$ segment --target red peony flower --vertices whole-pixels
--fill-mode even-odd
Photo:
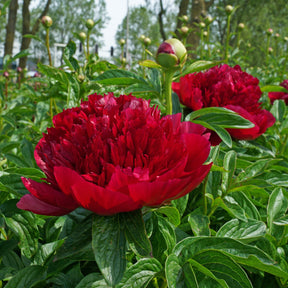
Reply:
[[[268,95],[269,99],[270,97],[271,104],[273,104],[275,100],[284,100],[286,105],[288,105],[288,92],[269,92]],[[288,79],[285,80],[279,85],[285,88],[287,91],[288,89]]]
[[[149,101],[123,95],[117,98],[111,93],[103,97],[96,94],[90,95],[88,101],[82,102],[81,107],[69,109],[64,111],[53,118],[54,127],[49,129],[37,145],[35,151],[35,158],[38,165],[47,177],[45,182],[40,183],[29,179],[23,179],[24,186],[32,193],[24,195],[17,204],[18,208],[31,211],[38,214],[51,215],[64,215],[81,206],[100,215],[110,215],[121,212],[126,212],[138,209],[144,206],[158,206],[183,196],[198,186],[208,173],[212,164],[203,165],[209,155],[210,149],[209,141],[202,135],[205,131],[204,127],[188,122],[181,122],[181,115],[177,114],[160,118],[160,111],[154,107],[149,107]]]
[[[260,98],[262,93],[259,86],[259,80],[251,75],[241,70],[240,66],[231,67],[225,64],[223,65],[214,67],[203,73],[203,72],[188,74],[181,78],[179,83],[172,83],[172,88],[178,95],[181,103],[194,111],[206,107],[223,107],[234,111],[250,121],[255,125],[253,128],[243,129],[227,129],[231,136],[237,139],[251,140],[256,138],[265,132],[268,128],[274,124],[275,120],[274,116],[268,111],[261,108]]]

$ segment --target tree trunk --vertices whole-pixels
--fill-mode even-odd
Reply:
[[[182,27],[182,22],[179,18],[185,15],[189,16],[187,14],[188,10],[189,0],[181,0],[179,8],[179,10],[177,18],[177,22],[176,26],[175,33],[177,37],[178,38],[182,37],[181,36],[178,30],[179,29]]]
[[[160,33],[162,37],[162,40],[165,41],[167,39],[166,36],[164,29],[163,18],[164,13],[165,15],[165,11],[163,7],[163,3],[162,0],[160,0],[160,12],[158,14],[158,20],[160,28]]]
[[[22,34],[21,51],[29,48],[31,42],[31,38],[22,37],[25,36],[23,35],[30,34],[35,35],[36,33],[39,29],[40,22],[42,17],[46,15],[48,12],[51,1],[52,0],[47,0],[45,7],[40,15],[34,24],[31,30],[30,29],[30,9],[29,11],[30,0],[24,0],[23,2],[22,15],[23,19],[22,28]],[[26,57],[22,57],[19,62],[19,66],[23,69],[26,67],[27,61],[27,55]]]
[[[13,48],[15,33],[17,16],[18,4],[18,0],[13,0],[10,2],[8,16],[8,21],[6,27],[5,47],[4,50],[4,56],[9,55],[11,55],[12,57],[13,52]]]
[[[200,31],[199,27],[196,26],[195,23],[199,23],[202,17],[206,15],[209,8],[214,2],[214,0],[210,0],[209,2],[205,2],[205,0],[193,0],[192,3],[192,7],[190,15],[190,23],[192,27],[192,32],[188,35],[187,40],[187,44],[189,44],[191,48],[194,53],[192,53],[192,58],[196,58],[197,56],[195,53],[196,50],[199,45],[200,41]]]

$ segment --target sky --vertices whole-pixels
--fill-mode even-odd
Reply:
[[[106,9],[110,18],[110,20],[107,25],[105,29],[103,31],[104,39],[104,43],[105,47],[102,49],[109,52],[110,47],[116,45],[115,38],[116,33],[119,25],[121,24],[127,13],[127,4],[129,4],[129,9],[145,4],[145,0],[106,0]]]

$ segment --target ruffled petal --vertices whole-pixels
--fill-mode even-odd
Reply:
[[[22,181],[27,190],[35,197],[43,202],[56,207],[62,208],[70,212],[77,208],[79,206],[74,200],[72,197],[67,196],[60,191],[59,191],[55,189],[50,185],[44,182],[40,183],[33,180],[22,177]]]
[[[51,216],[61,216],[69,213],[70,211],[63,208],[54,206],[40,200],[30,194],[26,194],[21,198],[17,204],[16,204],[18,208],[23,210],[30,211],[37,214]]]
[[[60,188],[63,189],[68,189],[64,187],[69,187],[75,199],[82,207],[92,211],[97,214],[102,215],[110,215],[115,214],[121,212],[126,212],[134,210],[141,208],[140,203],[132,200],[128,195],[107,189],[106,189],[95,184],[87,181],[76,172],[68,168],[64,167],[55,167],[54,170],[55,177]]]

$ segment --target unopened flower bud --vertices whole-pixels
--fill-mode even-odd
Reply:
[[[17,69],[17,73],[22,73],[22,68],[18,66]]]
[[[186,61],[187,55],[187,51],[185,47],[182,42],[175,38],[174,38],[164,41],[159,47],[156,56],[156,62],[162,66],[166,68],[169,68],[176,67],[181,64],[182,64]]]
[[[278,34],[277,32],[274,36],[275,38],[279,38],[280,36],[279,32]]]
[[[120,46],[124,46],[125,42],[126,43],[125,39],[122,38],[121,40],[120,38],[119,42]]]
[[[271,54],[273,53],[273,48],[271,47],[268,48],[268,53]]]
[[[285,42],[288,42],[288,37],[285,37],[283,38]]]
[[[36,71],[33,77],[37,78],[35,77],[41,77],[41,74],[40,73]]]
[[[186,35],[188,34],[189,30],[190,29],[186,26],[182,26],[180,30],[181,34]]]
[[[183,15],[182,18],[181,18],[184,23],[187,23],[188,21],[189,20],[187,15]]]
[[[146,47],[150,45],[151,43],[151,39],[149,37],[145,37],[145,39],[143,41]]]
[[[145,35],[142,34],[139,38],[141,41],[142,42],[144,42],[145,37],[146,39]]]
[[[77,76],[79,77],[78,78],[79,82],[83,82],[85,80],[85,76],[81,74]]]
[[[88,19],[85,24],[88,30],[91,30],[94,26],[95,23],[94,22],[92,19]]]
[[[202,29],[206,27],[204,26],[206,26],[204,22],[200,22],[199,25],[199,27]]]
[[[225,8],[226,14],[229,15],[231,14],[233,10],[233,6],[229,5],[228,4]]]
[[[212,23],[213,22],[213,18],[209,15],[205,18],[205,21],[207,24],[208,25]]]
[[[87,33],[81,32],[79,33],[79,37],[81,41],[85,41],[86,37],[87,37],[86,34]]]
[[[8,71],[4,71],[3,75],[5,78],[9,78],[9,74]]]
[[[203,34],[204,37],[207,37],[208,36],[208,32],[206,31],[204,31]]]
[[[125,65],[127,61],[127,60],[124,56],[121,60],[122,65]]]
[[[268,30],[267,28],[267,32],[266,30],[267,35],[272,35],[273,33],[273,29],[269,28]]]
[[[53,22],[51,17],[46,15],[47,16],[43,16],[41,20],[42,25],[46,28],[48,28],[52,26]]]
[[[243,30],[245,28],[245,24],[244,23],[240,23],[239,22],[238,27],[239,30]]]

